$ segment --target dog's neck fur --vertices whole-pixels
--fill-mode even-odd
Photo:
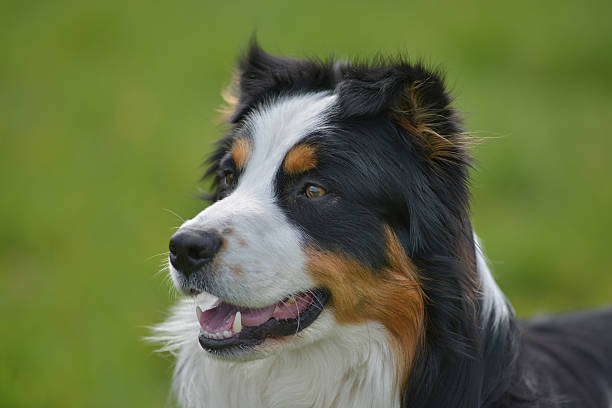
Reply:
[[[198,344],[199,327],[193,316],[194,304],[189,301],[184,301],[175,307],[169,320],[155,328],[155,340],[166,343],[164,350],[172,352],[176,358],[173,387],[181,405],[194,408],[207,407],[283,407],[310,408],[347,407],[362,408],[379,406],[384,407],[399,407],[401,386],[398,382],[394,361],[383,327],[376,323],[354,326],[339,326],[335,336],[321,340],[307,347],[287,351],[259,360],[243,362],[229,362],[211,358]]]
[[[195,317],[193,301],[183,300],[174,309],[167,321],[154,328],[153,340],[163,344],[162,351],[171,352],[176,358],[173,387],[181,405],[189,408],[212,407],[313,407],[317,408],[340,407],[400,407],[402,387],[397,378],[397,369],[386,332],[381,325],[373,322],[355,326],[337,326],[333,337],[318,341],[308,346],[287,351],[259,360],[244,362],[230,362],[211,358],[198,344],[199,326]],[[506,325],[511,317],[512,312],[488,270],[482,251],[477,249],[478,270],[484,294],[481,313],[483,324],[493,328]]]

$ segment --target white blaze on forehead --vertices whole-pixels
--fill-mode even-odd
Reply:
[[[225,245],[215,261],[215,270],[209,276],[211,289],[215,294],[232,303],[254,307],[262,307],[276,302],[289,295],[313,288],[314,282],[305,269],[305,256],[302,249],[302,236],[298,228],[291,224],[277,203],[274,188],[275,177],[288,151],[305,136],[325,128],[327,114],[334,104],[336,97],[326,92],[280,98],[263,106],[249,115],[241,132],[252,139],[253,150],[234,192],[227,197],[213,204],[192,219],[183,224],[182,228],[223,231],[229,226],[232,232],[224,235]]]
[[[252,113],[247,120],[244,130],[249,133],[253,140],[253,152],[239,183],[239,188],[245,187],[250,190],[256,186],[265,188],[269,194],[273,194],[273,187],[274,177],[280,167],[287,152],[303,138],[313,132],[324,129],[327,118],[326,114],[335,102],[337,96],[324,92],[282,98]]]

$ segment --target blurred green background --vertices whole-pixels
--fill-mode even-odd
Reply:
[[[474,151],[480,167],[474,181],[473,221],[485,244],[500,283],[521,316],[612,303],[612,213],[612,144],[609,131],[612,127],[612,2],[531,1],[499,2],[337,2],[315,0],[310,2],[104,1],[5,1],[0,1],[0,299],[2,330],[0,337],[0,407],[161,407],[172,405],[168,395],[172,363],[140,339],[148,333],[145,326],[162,320],[174,296],[158,270],[172,230],[179,222],[166,208],[188,218],[204,206],[195,196],[201,171],[199,164],[220,132],[215,123],[220,89],[228,84],[233,64],[254,29],[267,51],[298,56],[369,56],[400,51],[444,67],[469,131],[487,140]]]

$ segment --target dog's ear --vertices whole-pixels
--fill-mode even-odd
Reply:
[[[239,62],[233,85],[234,92],[225,93],[224,98],[229,106],[225,113],[229,113],[226,119],[231,123],[236,123],[251,108],[267,96],[289,93],[293,91],[310,92],[333,89],[336,81],[333,60],[320,61],[316,60],[305,60],[274,56],[267,53],[257,44],[256,40],[252,39],[246,52]]]
[[[421,150],[427,159],[436,164],[463,162],[467,159],[465,145],[468,141],[461,130],[459,118],[451,106],[452,99],[445,88],[443,77],[439,72],[428,70],[422,63],[412,64],[402,61],[388,63],[383,61],[377,64],[368,66],[358,64],[347,67],[343,79],[338,86],[339,103],[343,114],[348,117],[370,116],[384,114],[389,115]]]

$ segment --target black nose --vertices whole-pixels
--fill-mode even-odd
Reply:
[[[173,266],[185,275],[189,275],[211,261],[218,252],[221,246],[222,240],[216,233],[205,231],[184,230],[178,232],[171,237],[169,246],[170,252],[170,260]]]

